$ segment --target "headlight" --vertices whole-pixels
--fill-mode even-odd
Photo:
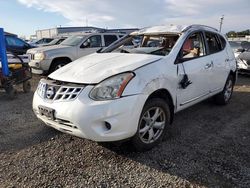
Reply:
[[[45,55],[44,52],[38,52],[40,53],[35,53],[34,55],[34,59],[37,60],[44,60],[45,59]]]
[[[120,98],[125,88],[129,82],[135,75],[134,73],[130,72],[126,73],[124,73],[114,76],[103,81],[92,89],[90,93],[90,98],[94,99],[95,100],[108,100]]]
[[[37,89],[37,93],[40,97],[44,98],[46,90],[47,85],[43,80],[45,79],[41,79],[38,85]]]

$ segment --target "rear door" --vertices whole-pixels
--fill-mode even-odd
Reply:
[[[225,48],[225,43],[223,44],[221,40],[217,34],[215,33],[209,32],[205,32],[205,38],[207,45],[208,53],[211,59],[212,69],[212,75],[210,79],[209,86],[210,84],[210,92],[212,93],[216,93],[220,91],[224,88],[225,83],[229,73],[229,64],[228,62],[229,60],[227,52]]]
[[[202,32],[196,32],[188,36],[183,45],[179,56],[178,67],[179,87],[177,90],[177,99],[178,111],[192,105],[200,101],[209,96],[209,83],[211,76],[211,61],[209,55],[208,57],[205,49],[205,45],[204,38]],[[187,79],[185,79],[185,74],[186,76]]]

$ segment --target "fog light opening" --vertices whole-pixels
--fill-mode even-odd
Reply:
[[[107,122],[105,122],[105,126],[107,130],[110,130],[111,128],[111,124]]]

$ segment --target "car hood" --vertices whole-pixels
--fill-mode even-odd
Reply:
[[[31,53],[32,54],[42,52],[47,52],[60,49],[65,49],[72,48],[72,46],[57,45],[54,45],[50,46],[46,46],[34,48],[27,51],[27,53]]]
[[[154,55],[136,54],[112,53],[95,53],[81,58],[65,66],[49,75],[49,78],[62,81],[76,83],[93,84],[98,83],[107,78],[113,75],[128,71],[132,71],[139,67],[162,59],[162,57]]]

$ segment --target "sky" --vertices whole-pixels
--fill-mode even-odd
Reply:
[[[0,0],[0,26],[6,31],[18,34],[20,36],[28,36],[35,33],[35,30],[51,28],[62,26],[92,26],[106,28],[139,28],[157,25],[180,24],[180,25],[197,24],[203,24],[218,28],[221,16],[224,15],[222,30],[223,34],[231,30],[240,31],[250,29],[250,0],[122,0],[36,0]]]

